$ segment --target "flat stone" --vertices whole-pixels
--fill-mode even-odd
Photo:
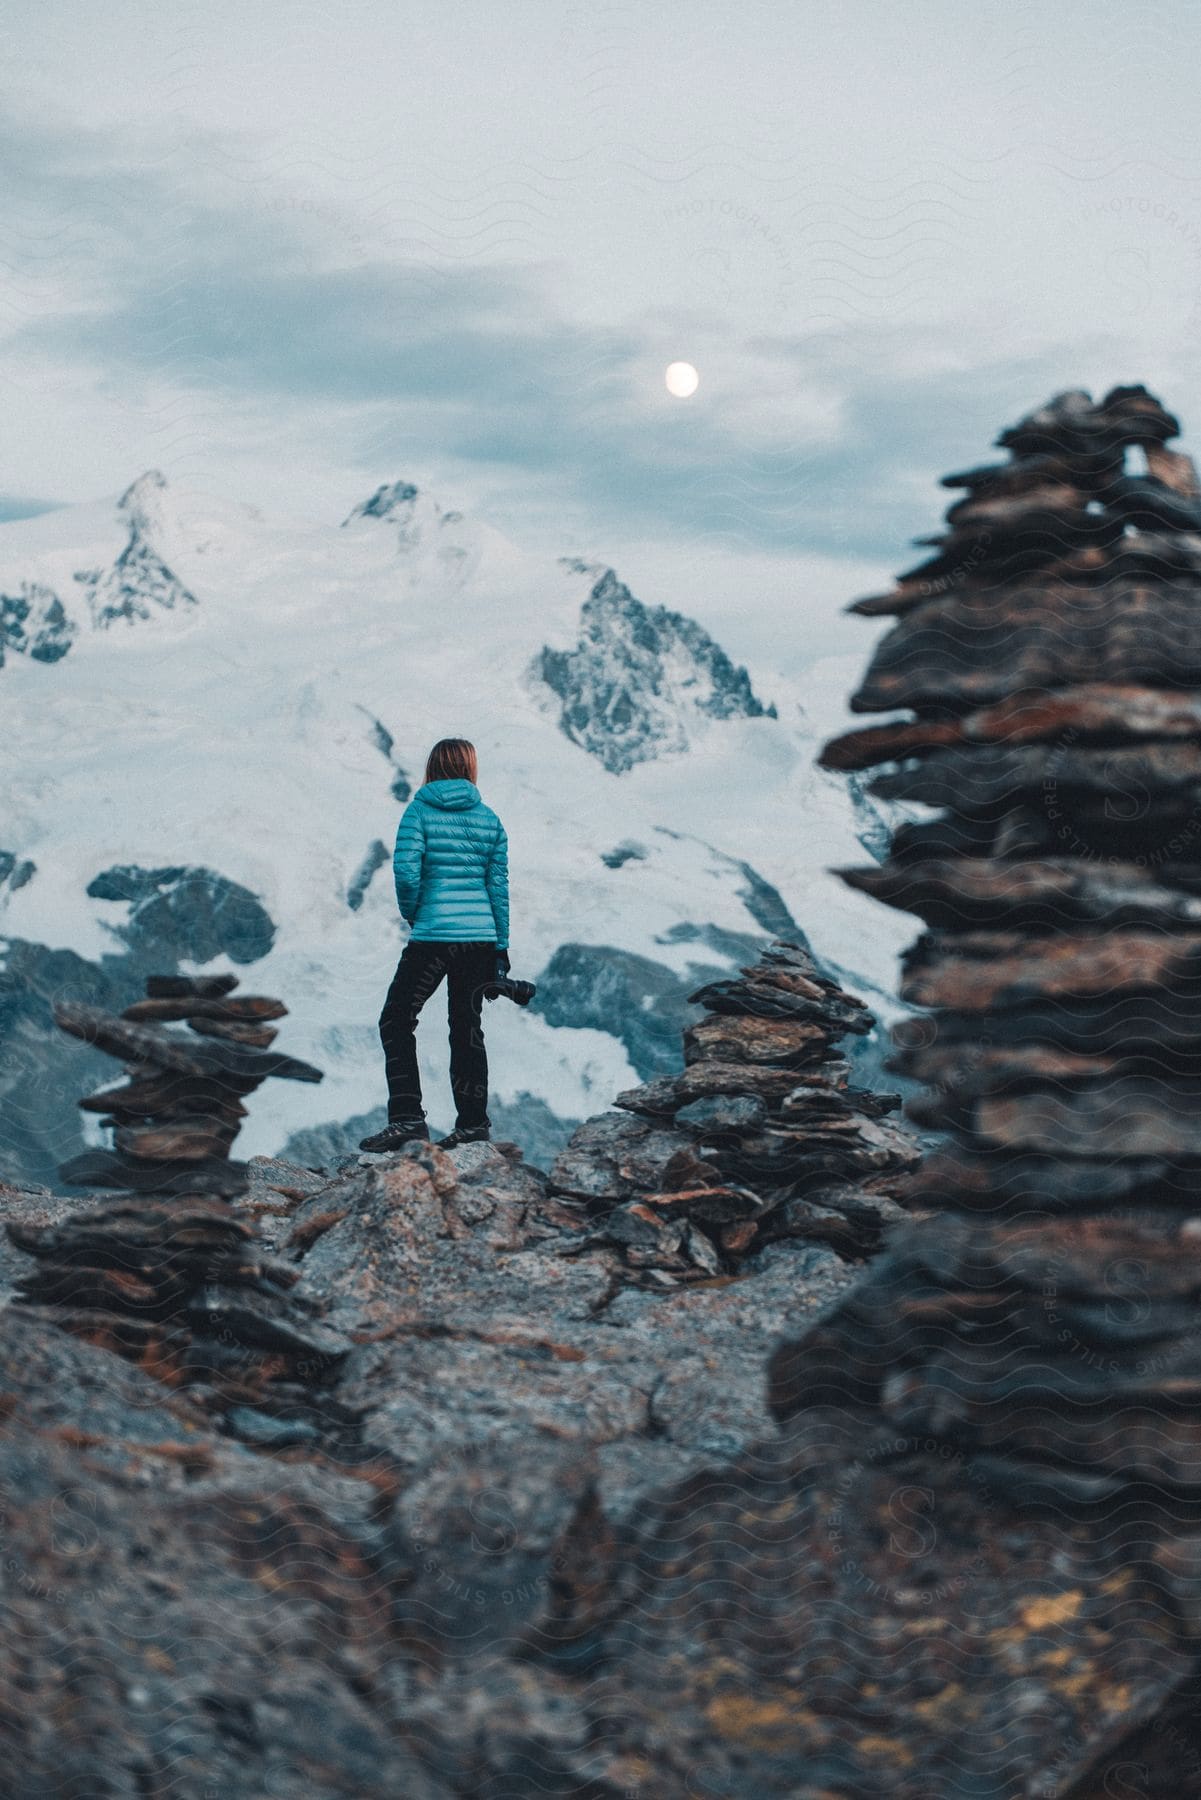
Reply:
[[[617,1111],[600,1115],[579,1128],[551,1167],[550,1182],[552,1190],[595,1200],[621,1201],[632,1189],[647,1190],[658,1186],[669,1160],[679,1152],[691,1153],[694,1141],[689,1134]]]
[[[159,1026],[133,1023],[82,1002],[56,1001],[52,1013],[59,1027],[116,1057],[209,1078],[227,1073],[237,1076],[279,1077],[312,1082],[323,1080],[323,1072],[290,1056],[223,1043],[198,1043],[193,1039],[174,1034]]]
[[[677,1124],[686,1125],[703,1134],[717,1131],[737,1133],[757,1127],[766,1117],[766,1104],[760,1095],[715,1095],[691,1103],[679,1109],[675,1116]]]
[[[1178,996],[1196,991],[1201,980],[1201,932],[1157,933],[1132,928],[1096,935],[1064,931],[1048,939],[1031,940],[1012,932],[960,933],[945,940],[925,940],[906,956],[900,994],[911,1004],[972,1012],[1019,1005],[1045,997],[1081,999],[1149,991]]]
[[[147,996],[153,998],[171,998],[192,997],[213,998],[226,995],[238,986],[238,978],[232,971],[220,974],[191,976],[158,974],[148,976],[145,983]]]

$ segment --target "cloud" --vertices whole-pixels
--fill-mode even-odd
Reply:
[[[1096,366],[1102,382],[1143,378],[1140,371],[1107,364],[1101,341],[982,358],[972,319],[955,331],[904,322],[741,337],[717,311],[635,316],[608,327],[569,318],[557,302],[554,265],[370,260],[351,220],[317,207],[311,216],[267,206],[222,139],[194,140],[187,157],[147,161],[144,147],[113,131],[59,131],[37,124],[9,131],[8,160],[14,168],[21,305],[9,355],[42,357],[103,384],[122,403],[149,389],[211,404],[214,432],[235,412],[277,425],[281,445],[297,430],[336,432],[371,484],[419,465],[449,468],[519,512],[523,501],[589,521],[594,533],[655,534],[759,552],[885,555],[905,566],[907,537],[933,528],[941,505],[933,481],[949,467],[980,460],[998,426]],[[678,403],[665,394],[661,372],[683,332],[703,379],[696,399]]]
[[[0,493],[0,522],[10,522],[35,517],[56,509],[60,503],[56,501],[43,500]]]

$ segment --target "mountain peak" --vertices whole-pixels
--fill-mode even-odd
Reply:
[[[159,469],[153,468],[145,471],[130,484],[121,497],[118,504],[123,509],[129,509],[138,499],[151,491],[167,489],[167,480]]]
[[[344,527],[362,520],[381,521],[394,530],[396,549],[404,555],[409,580],[433,580],[453,590],[460,588],[478,567],[487,533],[459,510],[445,508],[426,491],[403,479],[382,485],[342,521]]]
[[[144,533],[152,531],[162,522],[161,495],[167,490],[168,484],[160,469],[149,469],[133,481],[118,500],[118,511],[127,517],[132,531]]]
[[[352,510],[342,524],[347,525],[357,518],[396,519],[407,520],[413,510],[413,503],[417,500],[419,491],[413,483],[401,480],[383,484],[364,502]]]
[[[160,470],[150,469],[134,480],[121,497],[117,509],[128,520],[129,536],[126,545],[110,566],[77,571],[75,577],[86,593],[93,626],[103,629],[120,620],[148,619],[157,611],[181,609],[196,605],[196,599],[167,564],[153,540],[164,524],[162,497],[169,485]]]
[[[575,572],[598,575],[581,609],[577,644],[566,650],[544,646],[533,668],[563,703],[559,726],[567,737],[597,757],[611,774],[625,773],[637,763],[689,748],[699,718],[776,718],[775,705],[765,706],[754,693],[746,668],[735,664],[697,621],[661,606],[649,607],[635,597],[611,568],[561,557],[560,562]]]

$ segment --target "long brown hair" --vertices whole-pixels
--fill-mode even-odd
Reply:
[[[437,780],[458,778],[476,783],[478,772],[477,754],[473,744],[464,738],[444,738],[436,743],[430,751],[426,764],[424,782],[429,783]]]

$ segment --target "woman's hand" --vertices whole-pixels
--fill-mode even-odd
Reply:
[[[497,971],[498,975],[507,975],[510,971],[511,965],[509,955],[507,949],[497,950]]]

